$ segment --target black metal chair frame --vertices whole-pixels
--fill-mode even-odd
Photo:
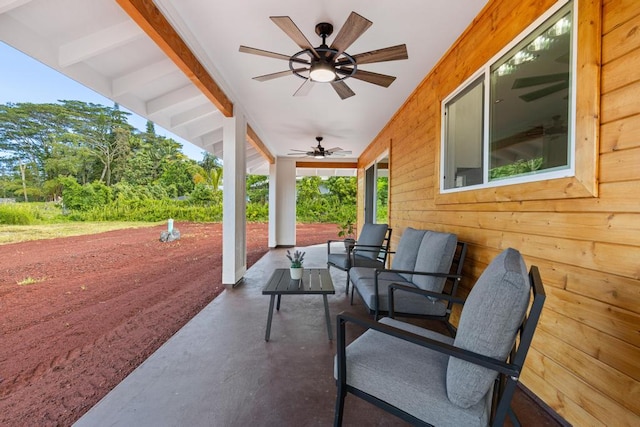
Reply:
[[[369,309],[369,313],[373,315],[376,320],[382,315],[390,314],[393,307],[393,296],[390,289],[389,302],[390,312],[378,310],[379,293],[378,284],[378,278],[381,273],[386,272],[392,272],[400,274],[425,275],[436,277],[446,277],[447,281],[442,294],[436,292],[435,295],[446,295],[450,298],[437,298],[447,300],[447,308],[444,316],[433,316],[398,312],[397,315],[404,317],[410,317],[440,320],[444,322],[451,335],[455,336],[456,330],[455,326],[450,322],[450,317],[454,302],[452,301],[456,296],[459,284],[462,278],[462,270],[467,251],[468,243],[458,241],[454,257],[449,274],[386,269],[378,269],[375,273],[375,285],[374,289],[375,293],[376,305],[375,309]],[[420,289],[407,286],[406,289],[415,289],[420,292]],[[352,292],[350,304],[353,304],[353,294],[356,292]],[[362,297],[358,290],[358,294]],[[414,293],[420,294],[418,291]]]
[[[388,228],[386,232],[381,246],[365,245],[359,245],[356,240],[354,244],[346,246],[347,267],[344,268],[328,261],[327,264],[327,268],[334,267],[347,273],[346,286],[346,295],[349,295],[350,279],[349,271],[352,266],[357,264],[355,260],[355,252],[377,252],[376,259],[385,266],[388,258],[388,254],[393,253],[389,251],[392,229]],[[327,241],[327,258],[328,260],[331,253],[331,243],[338,242],[344,242],[344,240],[339,240],[335,239]]]
[[[348,322],[369,329],[373,329],[383,333],[487,368],[498,372],[493,392],[492,411],[490,425],[494,427],[503,426],[507,415],[515,426],[521,425],[511,407],[511,403],[542,309],[546,297],[537,266],[532,266],[529,272],[529,278],[533,296],[533,302],[518,331],[519,337],[516,341],[507,361],[502,361],[415,334],[359,316],[342,312],[337,317],[337,393],[334,422],[335,427],[342,425],[345,398],[347,393],[351,393],[414,425],[423,426],[431,425],[367,393],[346,384],[346,339],[345,327]],[[403,290],[449,300],[453,303],[465,304],[463,299],[422,290],[394,283],[390,290],[390,305],[395,290]]]

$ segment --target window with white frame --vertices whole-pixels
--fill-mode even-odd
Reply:
[[[573,176],[573,152],[572,127],[574,112],[573,82],[575,73],[573,41],[574,37],[573,2],[569,2],[557,10],[549,12],[517,38],[513,44],[491,61],[443,102],[443,142],[441,164],[442,191],[451,191]]]

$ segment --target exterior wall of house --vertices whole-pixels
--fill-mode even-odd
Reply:
[[[592,46],[579,45],[578,51],[602,47],[601,68],[596,57],[596,81],[589,86],[601,87],[592,113],[586,103],[578,102],[578,117],[591,117],[587,127],[594,123],[594,137],[578,143],[579,150],[593,151],[593,168],[582,168],[593,176],[593,188],[572,194],[577,182],[563,183],[566,196],[558,195],[564,190],[549,182],[501,187],[483,191],[468,191],[442,197],[438,191],[441,101],[555,2],[548,0],[496,0],[490,2],[458,41],[440,61],[371,144],[359,160],[359,224],[363,221],[364,168],[386,149],[390,153],[390,226],[394,228],[392,250],[407,226],[453,232],[470,244],[463,285],[467,291],[493,257],[509,246],[521,251],[528,265],[538,265],[548,297],[522,379],[522,383],[573,425],[640,425],[640,2],[636,0],[580,0],[580,14],[596,32]]]

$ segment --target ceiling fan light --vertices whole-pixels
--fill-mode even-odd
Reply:
[[[312,64],[310,70],[310,77],[312,81],[317,82],[329,82],[335,80],[336,76],[335,72],[332,66],[324,60],[320,60]]]
[[[315,153],[314,158],[319,159],[323,159],[325,156],[322,154],[318,154],[320,153],[316,154]]]

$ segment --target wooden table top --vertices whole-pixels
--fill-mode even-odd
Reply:
[[[304,268],[303,272],[302,279],[298,280],[291,279],[288,267],[275,270],[262,292],[263,295],[300,294],[335,294],[335,289],[330,275],[328,269],[324,268]]]

